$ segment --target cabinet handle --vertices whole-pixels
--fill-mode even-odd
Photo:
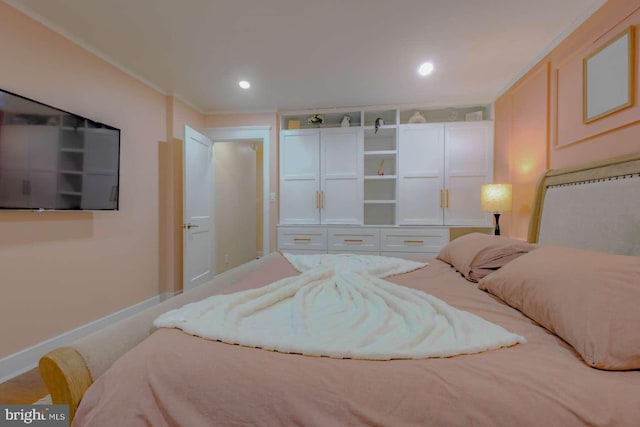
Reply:
[[[450,190],[446,189],[446,202],[445,206],[448,210],[449,206],[449,191]]]
[[[443,191],[441,188],[440,193],[440,208],[444,207],[443,206]]]
[[[361,243],[364,241],[361,239],[344,239],[344,242],[347,243]]]
[[[417,243],[421,244],[425,242],[422,240],[404,240],[404,243]]]
[[[311,241],[311,238],[295,238],[292,240],[297,241]]]
[[[322,191],[321,194],[321,201],[320,206],[323,210],[324,208],[324,191]]]
[[[319,208],[319,193],[320,192],[316,191],[316,208]]]

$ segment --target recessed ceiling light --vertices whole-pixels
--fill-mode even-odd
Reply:
[[[426,76],[430,74],[431,74],[434,69],[434,65],[430,62],[426,62],[422,64],[421,64],[418,69],[418,74],[422,76]]]
[[[243,89],[247,89],[251,86],[249,82],[245,80],[243,80],[239,82],[239,86]]]

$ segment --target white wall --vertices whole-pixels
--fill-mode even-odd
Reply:
[[[215,142],[214,146],[215,168],[215,234],[216,256],[216,274],[220,273],[255,258],[256,254],[257,215],[256,210],[256,153],[251,146],[251,142]]]

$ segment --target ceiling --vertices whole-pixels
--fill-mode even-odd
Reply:
[[[446,106],[490,103],[557,43],[595,11],[606,0],[200,0],[5,0],[10,4],[165,93],[176,95],[205,113],[266,111],[393,104],[417,104],[425,106]],[[433,61],[435,69],[431,76],[420,78],[415,71],[423,61]],[[248,90],[239,89],[238,81],[242,79],[250,80],[252,87]]]

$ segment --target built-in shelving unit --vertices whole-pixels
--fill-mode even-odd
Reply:
[[[364,138],[364,225],[387,225],[396,223],[397,165],[397,128],[396,123],[397,111],[391,110],[389,111],[378,111],[365,113],[365,123]],[[376,119],[381,119],[385,124],[375,128]],[[368,125],[370,123],[375,126]]]
[[[474,106],[435,108],[369,108],[345,110],[341,109],[309,110],[293,112],[281,112],[281,121],[280,126],[281,130],[343,127],[347,121],[343,120],[345,116],[349,116],[348,126],[362,128],[363,139],[362,162],[363,225],[398,225],[398,189],[399,185],[398,170],[398,146],[399,130],[402,125],[409,123],[409,119],[417,112],[421,113],[427,123],[461,121],[487,120],[491,118],[491,107],[487,105]],[[308,119],[315,114],[322,114],[324,121],[320,124],[310,124]]]

